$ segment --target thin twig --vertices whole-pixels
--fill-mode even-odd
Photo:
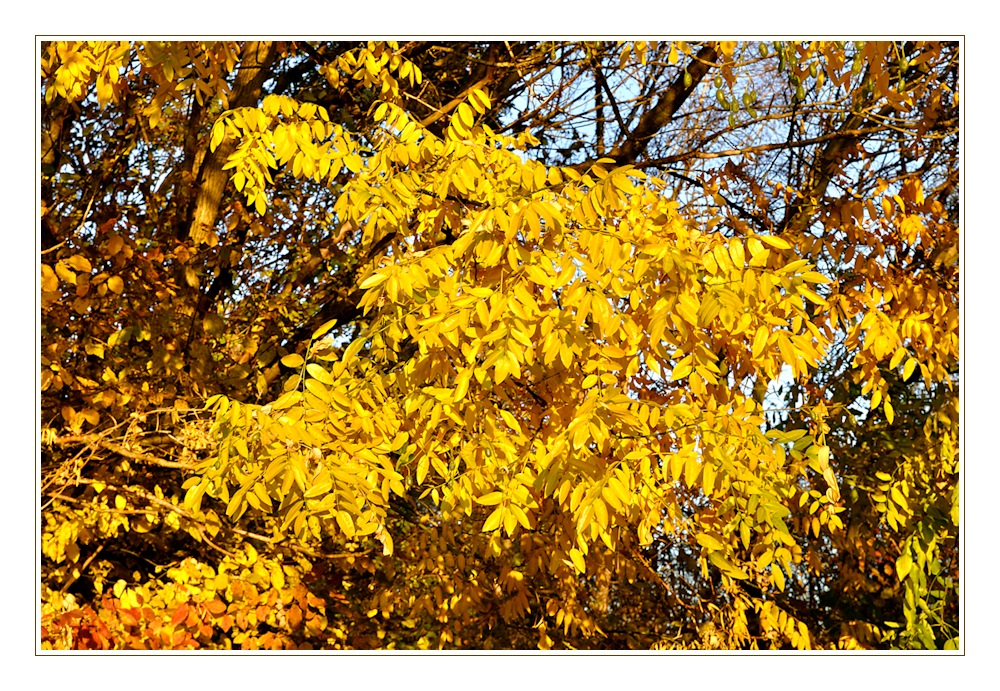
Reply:
[[[59,591],[59,595],[63,595],[67,592],[68,588],[80,578],[92,562],[104,548],[106,543],[101,543],[77,571],[76,575],[69,578]]]

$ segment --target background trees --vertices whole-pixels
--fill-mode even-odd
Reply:
[[[624,43],[504,42],[319,43],[259,41],[204,43],[54,42],[43,47],[42,164],[43,645],[57,647],[924,647],[957,646],[958,48],[933,42]]]

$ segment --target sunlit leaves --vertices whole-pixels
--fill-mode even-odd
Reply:
[[[944,210],[949,194],[909,171],[878,181],[871,159],[851,163],[878,135],[822,169],[837,178],[852,170],[850,195],[795,188],[814,173],[731,151],[739,131],[712,140],[714,107],[679,110],[661,151],[677,158],[664,180],[641,157],[633,168],[608,157],[557,165],[558,133],[498,126],[513,107],[493,57],[482,81],[447,47],[372,41],[352,45],[281,43],[274,78],[246,108],[229,103],[241,46],[231,42],[56,42],[43,46],[42,79],[49,110],[72,109],[84,137],[99,143],[104,119],[127,118],[135,170],[184,152],[183,171],[153,190],[125,178],[145,199],[88,216],[89,191],[58,168],[61,205],[42,209],[46,224],[82,227],[70,241],[43,254],[40,278],[48,342],[40,373],[45,405],[44,452],[59,460],[59,429],[77,439],[117,424],[129,445],[88,447],[88,472],[104,479],[68,492],[84,509],[54,508],[42,538],[49,583],[61,589],[94,548],[85,536],[135,530],[155,539],[154,520],[206,551],[254,540],[239,566],[282,601],[241,607],[246,587],[127,615],[129,625],[173,627],[160,642],[186,648],[218,636],[206,612],[256,646],[255,625],[325,634],[324,646],[341,643],[320,613],[289,591],[298,576],[270,558],[279,550],[329,550],[315,587],[352,589],[336,615],[349,622],[355,646],[442,647],[523,629],[544,648],[603,641],[605,621],[645,621],[648,589],[666,595],[648,626],[671,629],[664,645],[809,648],[817,639],[845,647],[957,645],[943,609],[954,600],[953,543],[959,516],[957,410],[957,229]],[[890,104],[907,124],[890,139],[909,155],[909,131],[938,134],[943,91],[916,73],[942,55],[926,42],[777,42],[765,47],[701,43],[718,56],[708,74],[729,117],[757,106],[773,125],[787,121],[780,105],[820,97],[833,123],[843,116],[830,84],[862,113]],[[641,76],[648,55],[670,83],[693,87],[694,43],[539,43],[520,66],[528,79],[557,55],[565,63]],[[203,247],[170,235],[198,163],[214,150],[231,175],[219,224]],[[874,592],[902,614],[899,622],[840,621],[829,607],[815,631],[791,615],[806,593],[832,588],[853,604]],[[107,468],[141,472],[161,463],[184,467],[185,480],[151,504],[122,487],[104,494]],[[129,611],[158,591],[137,581],[106,589]],[[99,145],[86,144],[95,175],[119,175]],[[267,93],[300,65],[323,64],[294,80],[296,94]],[[701,150],[726,161],[698,180]],[[629,117],[648,115],[657,98],[639,96]],[[54,488],[81,474],[73,462],[64,462]],[[78,637],[85,628],[66,618],[52,628]],[[686,610],[718,626],[697,631]],[[426,85],[417,61],[444,81]],[[786,215],[804,208],[806,231]],[[699,151],[683,153],[696,131]],[[804,122],[815,109],[794,105]]]

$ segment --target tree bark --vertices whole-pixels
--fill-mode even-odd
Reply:
[[[190,223],[180,231],[182,241],[189,238],[196,243],[205,241],[216,222],[228,175],[223,166],[236,147],[236,142],[226,138],[215,151],[207,154],[198,174],[198,188]],[[273,41],[252,41],[245,44],[242,54],[241,65],[235,81],[232,98],[229,104],[230,109],[255,105],[259,99],[262,85],[269,73],[269,68],[276,54],[276,47]]]

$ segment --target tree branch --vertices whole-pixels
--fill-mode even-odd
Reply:
[[[827,144],[816,156],[814,163],[811,167],[812,173],[801,198],[790,205],[784,219],[779,226],[782,233],[791,230],[803,230],[809,223],[818,206],[817,200],[824,195],[827,187],[839,169],[841,161],[851,147],[861,140],[863,136],[884,130],[884,127],[864,128],[869,120],[889,115],[895,109],[890,105],[885,105],[876,116],[868,116],[863,113],[854,113],[848,117],[836,132],[826,136],[794,143],[800,146],[827,140]]]
[[[884,131],[885,127],[872,127],[870,128],[844,130],[808,139],[779,142],[738,149],[730,149],[712,152],[705,152],[696,150],[641,162],[636,164],[636,168],[655,167],[672,164],[691,159],[699,159],[704,160],[745,155],[775,150],[789,149],[810,146],[814,144],[852,137],[857,138],[866,135]]]
[[[707,43],[690,62],[686,71],[691,77],[691,84],[685,87],[683,74],[678,76],[670,85],[654,106],[642,115],[635,129],[626,136],[625,140],[608,155],[620,165],[633,162],[645,152],[649,142],[674,116],[712,66],[717,56],[716,43]]]
[[[621,131],[624,134],[628,129],[623,119],[616,101],[608,83],[595,57],[591,55],[591,62],[596,79],[605,92]]]

